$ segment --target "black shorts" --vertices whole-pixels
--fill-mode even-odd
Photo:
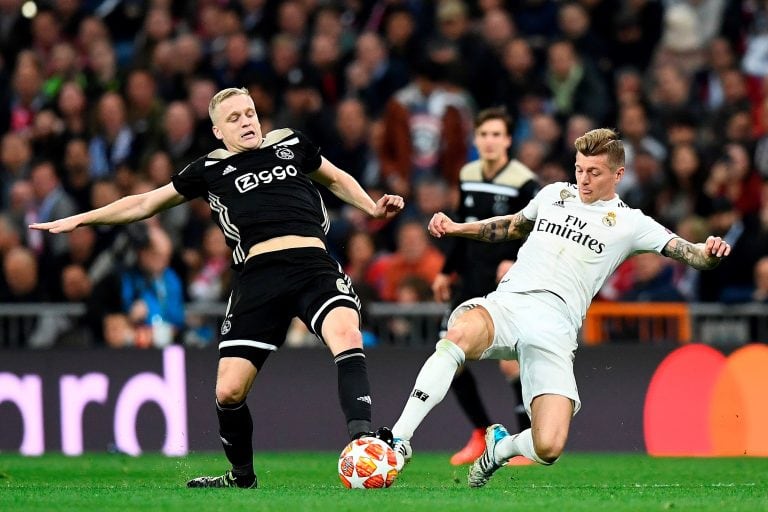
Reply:
[[[321,327],[328,312],[337,307],[350,307],[360,312],[360,302],[352,286],[350,278],[344,273],[340,265],[322,248],[298,248],[267,253],[249,258],[234,284],[221,330],[221,341],[219,345],[219,357],[240,357],[250,360],[259,370],[271,352],[275,351],[284,343],[289,326],[293,317],[299,317],[306,325],[308,329],[322,340]]]

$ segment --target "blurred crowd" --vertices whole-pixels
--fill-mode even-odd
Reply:
[[[323,155],[358,179],[374,197],[389,191],[406,196],[407,210],[395,223],[374,222],[322,190],[332,223],[328,247],[354,281],[362,299],[407,302],[431,301],[430,283],[442,267],[446,241],[429,240],[424,226],[432,213],[456,209],[458,169],[477,155],[472,146],[473,117],[480,109],[503,104],[514,119],[513,156],[535,172],[543,184],[573,179],[573,139],[596,126],[617,127],[627,150],[626,173],[618,189],[622,198],[689,240],[700,241],[706,232],[725,237],[734,247],[733,254],[717,271],[699,274],[653,254],[625,262],[599,295],[604,300],[737,302],[768,301],[768,4],[762,0],[125,0],[55,0],[35,2],[0,0],[0,303],[86,302],[87,315],[64,321],[39,322],[22,344],[41,347],[58,344],[158,345],[173,342],[205,345],[215,338],[215,325],[183,314],[184,303],[227,301],[230,253],[204,202],[198,199],[131,227],[85,227],[65,236],[29,231],[25,226],[101,206],[120,197],[162,186],[190,161],[218,146],[208,116],[208,101],[221,87],[247,87],[253,96],[264,132],[281,127],[297,128],[322,147]]]

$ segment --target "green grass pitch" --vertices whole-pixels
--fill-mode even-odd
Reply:
[[[348,490],[343,488],[336,473],[337,454],[331,453],[257,453],[258,490],[215,490],[185,489],[185,479],[203,474],[219,474],[226,466],[223,454],[195,454],[182,458],[167,458],[156,454],[134,458],[122,455],[96,454],[71,458],[56,454],[30,458],[0,453],[0,511],[172,511],[195,512],[218,511],[314,511],[395,512],[494,511],[684,511],[751,512],[768,511],[768,458],[653,458],[642,455],[566,453],[555,466],[502,467],[484,489],[468,489],[466,482],[466,466],[456,468],[447,464],[448,454],[417,453],[390,490]]]

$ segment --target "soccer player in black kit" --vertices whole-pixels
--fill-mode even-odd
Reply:
[[[511,142],[511,120],[504,108],[495,107],[480,111],[475,118],[474,142],[480,158],[464,165],[459,174],[460,200],[457,216],[461,222],[470,222],[480,219],[515,213],[527,205],[540,188],[534,173],[520,162],[509,157]],[[515,260],[520,246],[520,241],[503,244],[491,244],[460,238],[448,251],[443,269],[433,282],[432,286],[436,301],[451,301],[451,310],[469,298],[487,295],[496,288],[497,267],[505,260]],[[455,465],[472,463],[485,449],[485,429],[492,423],[479,395],[474,377],[468,368],[464,366],[457,374],[451,385],[460,406],[474,427],[467,445],[451,457],[450,462]],[[503,361],[503,368],[517,399],[516,415],[522,431],[531,425],[522,402],[522,391],[519,379],[519,367],[516,361]],[[452,282],[454,277],[458,278],[452,294]]]
[[[227,149],[218,149],[198,159],[173,176],[170,184],[146,193],[127,196],[101,208],[46,223],[31,224],[30,228],[63,234],[83,225],[132,223],[199,196],[209,202],[213,220],[220,226],[233,253],[233,264],[238,271],[222,326],[215,394],[221,441],[232,468],[219,476],[204,476],[189,480],[187,487],[227,487],[256,488],[257,482],[253,465],[252,418],[245,399],[266,358],[283,344],[291,319],[296,315],[331,349],[338,371],[338,393],[350,438],[372,435],[370,391],[360,329],[359,299],[339,264],[328,255],[324,240],[330,223],[315,182],[326,186],[338,197],[375,218],[391,218],[403,209],[404,201],[399,195],[384,195],[375,203],[356,180],[321,156],[320,149],[295,130],[277,129],[263,136],[253,101],[245,88],[230,88],[217,92],[208,106],[214,134]],[[383,438],[392,436],[385,428],[376,433]]]

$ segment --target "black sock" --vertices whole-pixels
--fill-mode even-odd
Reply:
[[[455,376],[451,384],[451,388],[455,395],[461,408],[475,428],[485,428],[491,424],[491,422],[478,392],[476,382],[472,374],[466,366]]]
[[[221,404],[217,401],[217,413],[219,421],[219,431],[225,453],[232,466],[232,471],[239,483],[243,482],[247,485],[254,477],[252,437],[253,429],[252,417],[245,401],[234,404]]]
[[[358,348],[345,351],[337,355],[334,359],[338,372],[338,392],[342,410],[346,418],[349,435],[353,439],[364,433],[371,432],[371,406],[370,387],[367,372],[367,366],[363,350]]]
[[[519,426],[519,431],[525,430],[531,427],[530,419],[525,409],[523,402],[522,389],[520,378],[516,378],[510,381],[510,386],[512,389],[518,404],[515,408],[515,412]]]

